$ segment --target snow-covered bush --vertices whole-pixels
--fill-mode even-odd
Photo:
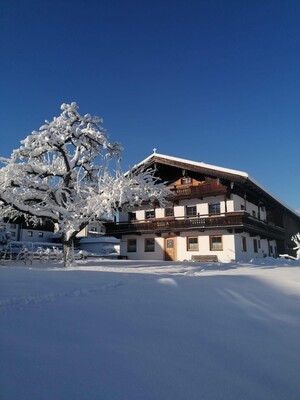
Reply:
[[[108,219],[113,217],[119,208],[136,206],[144,200],[149,201],[155,200],[162,204],[168,192],[163,184],[158,182],[152,171],[143,171],[138,174],[130,173],[125,175],[120,171],[119,162],[122,149],[119,143],[110,143],[106,132],[102,126],[102,120],[89,114],[83,116],[79,114],[77,103],[62,104],[61,108],[62,112],[50,122],[46,120],[44,125],[21,142],[21,146],[12,153],[11,157],[7,159],[1,158],[3,166],[0,170],[0,204],[2,217],[13,218],[23,214],[29,221],[37,223],[45,219],[51,220],[58,228],[61,234],[64,251],[64,261],[66,266],[72,262],[72,248],[73,238],[89,223],[96,219]],[[113,167],[110,161],[114,161]]]

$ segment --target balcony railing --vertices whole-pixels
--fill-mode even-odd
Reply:
[[[227,193],[227,189],[224,185],[216,183],[206,183],[196,186],[181,187],[177,187],[171,188],[172,194],[170,197],[183,198],[187,197],[189,198],[191,197],[196,198],[219,195]]]
[[[148,220],[117,223],[110,223],[106,224],[106,234],[111,235],[133,234],[152,233],[177,232],[189,230],[223,229],[240,229],[256,235],[281,239],[284,235],[284,229],[273,224],[265,222],[253,217],[245,212],[232,212],[213,216],[189,217],[183,217],[177,218],[173,217],[163,218],[155,218]]]

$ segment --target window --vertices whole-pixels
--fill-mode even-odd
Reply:
[[[210,250],[213,251],[222,251],[223,249],[222,236],[210,236]]]
[[[255,219],[256,217],[256,211],[254,210],[252,210],[252,215]]]
[[[44,234],[43,232],[38,232],[38,237],[43,238]]]
[[[269,256],[272,256],[273,254],[273,246],[271,245],[269,245]]]
[[[148,210],[146,211],[145,212],[145,219],[155,218],[155,210]]]
[[[220,203],[212,203],[210,204],[209,205],[209,214],[220,214]]]
[[[155,250],[155,240],[152,238],[148,239],[145,239],[145,252],[154,252]]]
[[[174,247],[174,239],[167,239],[166,244],[166,248],[169,249],[173,249]]]
[[[166,208],[165,209],[165,217],[170,217],[174,216],[174,208],[172,207],[168,207]]]
[[[137,248],[136,239],[128,239],[127,242],[127,252],[136,252]]]
[[[16,223],[10,223],[10,229],[16,229],[17,228]]]
[[[241,211],[245,210],[245,205],[241,205],[240,208],[240,210],[243,210]]]
[[[255,253],[259,252],[258,251],[258,243],[257,239],[253,239],[253,248]]]
[[[245,236],[242,236],[241,238],[242,246],[242,250],[243,252],[247,252],[247,241]]]
[[[191,178],[189,177],[185,177],[181,179],[181,184],[190,184],[191,182]]]
[[[28,231],[27,234],[28,237],[32,237],[33,235],[33,231]]]
[[[186,216],[195,216],[197,215],[197,211],[196,206],[186,206]]]
[[[129,221],[136,220],[136,213],[134,212],[128,212],[128,219]]]
[[[199,249],[198,246],[198,237],[187,237],[187,250],[190,251],[197,251]]]

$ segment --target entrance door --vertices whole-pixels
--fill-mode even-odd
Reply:
[[[168,261],[175,261],[176,259],[176,238],[174,237],[168,237],[170,238],[165,238],[164,246],[165,254],[165,260]]]

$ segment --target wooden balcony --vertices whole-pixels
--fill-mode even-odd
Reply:
[[[183,187],[185,186],[171,188],[172,194],[169,199],[194,198],[201,198],[210,196],[223,195],[227,193],[227,187],[223,185],[218,183],[213,182],[211,183],[204,183],[200,185],[194,186],[189,186]]]
[[[182,231],[193,230],[203,231],[208,230],[226,229],[231,230],[233,229],[247,232],[254,236],[255,235],[272,239],[284,239],[284,228],[257,219],[245,212],[232,212],[213,216],[187,217],[174,218],[174,217],[154,219],[117,223],[109,223],[105,224],[106,228],[106,235],[117,236],[132,234],[155,233],[153,234],[172,233],[178,233]]]

